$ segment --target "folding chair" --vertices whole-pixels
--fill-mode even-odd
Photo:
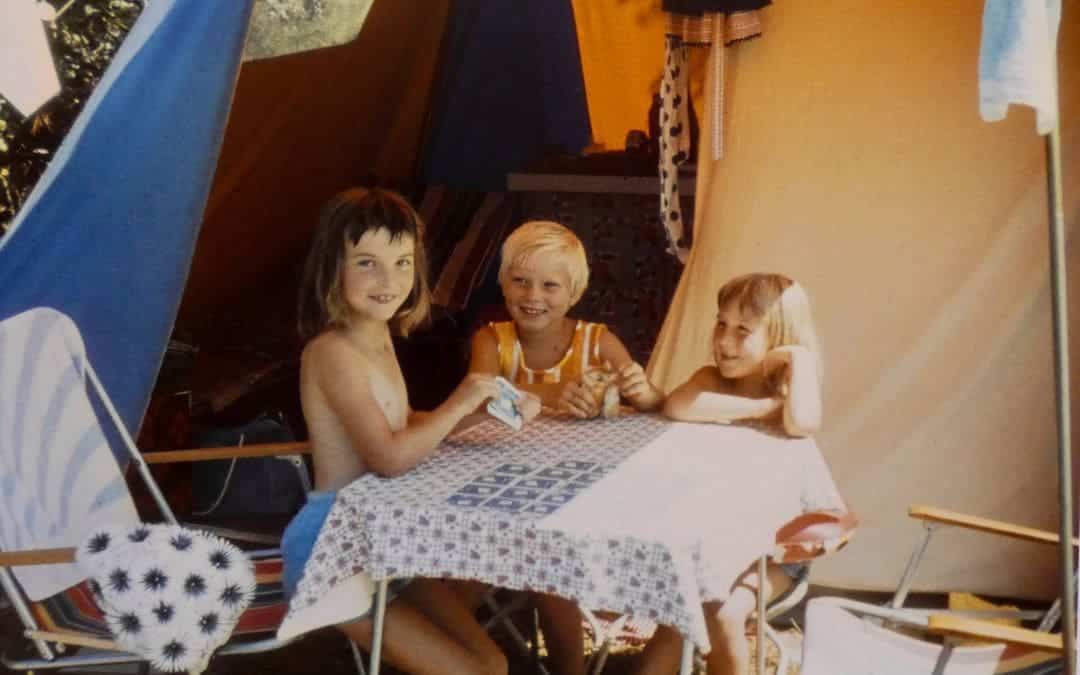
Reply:
[[[767,619],[760,628],[766,638],[776,646],[780,655],[780,662],[777,672],[784,673],[790,658],[783,642],[771,625],[772,621],[784,615],[798,605],[806,595],[809,589],[809,566],[807,565],[800,572],[798,576],[792,579],[792,585],[781,594],[767,602],[764,612]],[[594,634],[594,642],[598,647],[589,658],[587,670],[591,675],[600,675],[612,648],[616,640],[628,624],[633,622],[633,616],[621,615],[609,622],[602,621],[593,612],[583,611],[584,619]],[[705,668],[700,655],[696,655],[699,670]],[[759,633],[758,640],[762,639]]]
[[[923,532],[915,547],[890,603],[891,608],[903,607],[915,578],[920,563],[936,530],[945,527],[956,527],[1043,544],[1058,545],[1060,538],[1056,533],[924,505],[910,505],[909,516],[923,523]],[[1035,631],[1045,636],[1051,636],[1060,619],[1061,599],[1057,598],[1046,611],[1032,610],[972,610],[958,611],[938,610],[937,625],[954,625],[970,627],[1001,626],[984,621],[972,624],[979,619],[1008,618],[1037,623]],[[1005,663],[998,666],[998,672],[1034,672],[1040,661],[1052,668],[1057,666],[1059,660],[1053,653],[1054,649],[1040,651],[1030,648],[1014,647],[1006,653]],[[1077,546],[1080,542],[1074,537],[1072,545]]]
[[[766,639],[775,646],[779,655],[776,673],[786,674],[790,657],[784,644],[770,622],[791,610],[803,600],[809,588],[809,563],[818,557],[835,552],[846,546],[854,534],[859,522],[858,518],[850,509],[842,512],[823,511],[803,513],[779,529],[776,536],[776,545],[772,553],[759,559],[757,567],[758,578],[764,578],[767,572],[767,564],[770,559],[776,564],[803,563],[804,567],[799,577],[795,578],[791,587],[770,602],[759,592],[756,617],[765,616],[765,621],[756,621],[756,674],[765,675]]]
[[[1021,540],[1057,546],[1060,540],[1058,534],[1046,531],[1001,521],[984,518],[924,505],[911,505],[909,509],[909,517],[923,522],[923,532],[907,565],[891,602],[891,607],[898,608],[903,606],[915,577],[918,567],[934,533],[940,527],[958,527]],[[1033,611],[1025,612],[994,612],[1025,620],[1039,620],[1038,631],[1049,631],[1060,621],[1060,597],[1044,612]],[[1080,540],[1073,538],[1072,546],[1080,545]]]
[[[35,308],[0,322],[0,586],[14,608],[37,655],[2,656],[3,665],[17,671],[146,662],[141,656],[118,650],[85,578],[74,562],[74,548],[92,527],[103,524],[135,524],[139,520],[120,465],[133,462],[166,521],[175,524],[175,518],[85,354],[85,348],[76,326],[66,315],[49,308]],[[272,637],[287,608],[280,585],[281,561],[274,551],[252,553],[258,587],[255,597],[226,644],[216,654],[250,654],[275,649],[287,643]],[[232,457],[237,448],[205,451],[212,458]],[[270,450],[251,447],[238,450],[243,457]]]
[[[807,563],[788,589],[775,598],[768,600],[759,594],[757,616],[765,615],[765,621],[756,623],[757,644],[764,645],[766,639],[773,643],[779,654],[777,673],[785,673],[790,659],[784,644],[770,622],[787,613],[802,601],[809,589],[809,562],[820,556],[843,548],[854,534],[858,521],[854,513],[848,511],[839,514],[830,512],[809,512],[794,519],[777,532],[776,545],[772,553],[758,560],[758,575],[764,577],[768,560],[778,563]],[[583,612],[601,645],[591,658],[588,671],[593,675],[599,675],[615,638],[630,617],[624,616],[611,623],[605,631],[592,613]],[[765,649],[758,649],[758,673],[764,674]]]
[[[1010,646],[1062,652],[1061,636],[949,615],[935,614],[935,610],[894,609],[835,597],[811,599],[807,605],[800,675],[989,675],[1000,672]],[[973,646],[958,646],[953,643],[956,636],[973,637],[994,642]],[[1036,667],[1022,671],[1030,675],[1062,671]]]

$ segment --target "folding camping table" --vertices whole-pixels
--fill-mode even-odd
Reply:
[[[845,508],[822,456],[813,439],[789,439],[749,427],[676,423],[651,415],[632,414],[613,419],[577,420],[542,416],[517,433],[491,420],[448,439],[435,456],[403,476],[388,480],[368,473],[339,492],[291,603],[290,614],[312,605],[342,581],[361,571],[380,581],[376,599],[373,671],[379,657],[386,580],[414,576],[478,580],[499,586],[553,593],[573,600],[583,607],[628,613],[672,626],[686,635],[683,670],[687,673],[693,645],[706,653],[710,648],[702,602],[725,599],[735,578],[752,563],[774,549],[776,529],[807,510]]]

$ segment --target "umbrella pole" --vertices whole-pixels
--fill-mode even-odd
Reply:
[[[1065,238],[1062,193],[1059,125],[1047,135],[1046,146],[1050,247],[1052,307],[1054,335],[1057,434],[1059,455],[1060,561],[1063,642],[1068,673],[1076,673],[1075,617],[1076,597],[1073,572],[1074,560],[1072,541],[1074,525],[1071,472],[1071,423],[1070,419],[1068,318]]]

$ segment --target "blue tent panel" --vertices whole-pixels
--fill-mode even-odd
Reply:
[[[128,428],[136,429],[149,400],[186,279],[200,223],[213,177],[247,29],[252,1],[156,0],[149,2],[39,184],[0,245],[0,320],[39,304],[55,307],[72,317],[82,333],[90,356]]]

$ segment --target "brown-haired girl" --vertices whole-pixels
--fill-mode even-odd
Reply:
[[[405,383],[390,339],[393,330],[403,335],[426,319],[430,304],[419,215],[401,196],[386,190],[354,188],[338,194],[324,207],[303,275],[299,311],[299,331],[306,344],[301,359],[301,402],[311,441],[316,488],[282,537],[286,593],[293,594],[322,526],[331,509],[337,491],[368,472],[390,477],[403,474],[431,455],[446,436],[465,423],[484,401],[499,394],[493,377],[470,374],[441,406],[430,412],[414,411],[409,405]],[[422,579],[390,585],[393,601],[385,616],[384,657],[398,669],[417,675],[458,673],[504,675],[508,667],[504,656],[467,609],[457,593],[444,581]],[[353,640],[368,648],[373,634],[370,616],[337,626]]]

